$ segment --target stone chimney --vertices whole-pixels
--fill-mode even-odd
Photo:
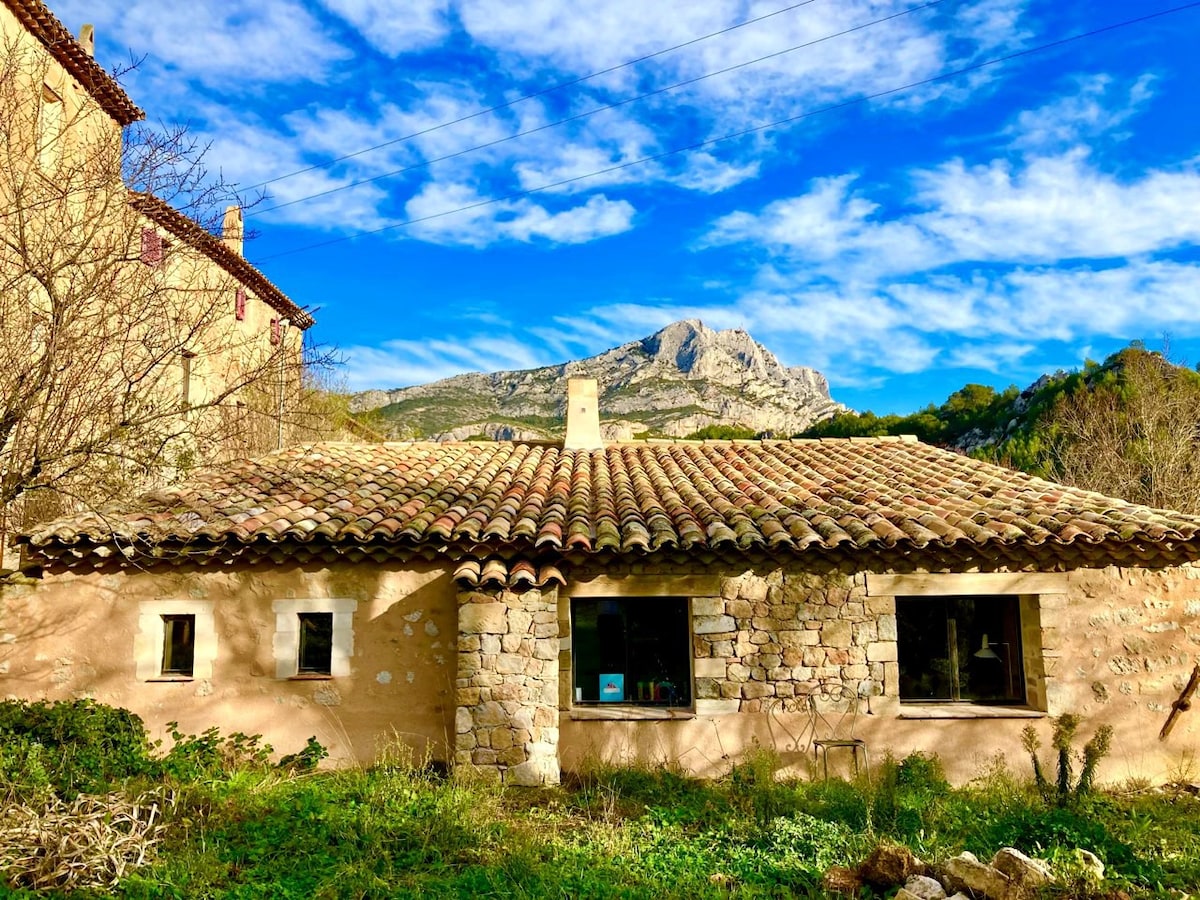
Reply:
[[[604,447],[600,432],[598,404],[598,387],[596,379],[574,377],[568,379],[565,435],[563,445],[564,449],[573,450],[598,450]]]
[[[222,226],[222,241],[227,248],[239,256],[243,253],[244,222],[241,207],[236,205],[229,205],[225,211]]]
[[[82,25],[79,37],[79,43],[85,50],[90,55],[94,57],[95,53],[95,34],[94,25],[89,24]]]

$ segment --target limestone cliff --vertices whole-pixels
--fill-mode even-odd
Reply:
[[[428,384],[387,391],[367,391],[352,398],[352,411],[377,410],[394,436],[457,439],[480,435],[498,439],[535,439],[560,437],[568,377],[594,377],[599,381],[602,424],[606,439],[626,439],[641,434],[686,435],[710,425],[731,425],[786,437],[846,408],[831,399],[825,377],[812,368],[786,366],[742,329],[713,331],[696,319],[673,323],[657,333],[582,360],[539,369],[461,375]]]

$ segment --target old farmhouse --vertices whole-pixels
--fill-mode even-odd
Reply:
[[[1117,729],[1105,775],[1162,777],[1198,746],[1200,715],[1183,711],[1166,741],[1157,738],[1200,652],[1200,519],[1050,483],[903,438],[722,442],[646,441],[600,446],[593,384],[573,382],[565,445],[499,442],[326,444],[296,447],[205,475],[118,509],[61,519],[20,538],[25,559],[41,571],[3,589],[0,694],[28,698],[90,697],[128,707],[152,722],[259,732],[284,749],[315,733],[338,757],[370,760],[381,741],[401,739],[460,768],[524,785],[550,783],[589,756],[666,762],[703,775],[720,772],[755,743],[776,748],[787,765],[807,766],[830,718],[854,717],[854,735],[868,753],[936,750],[956,779],[968,778],[989,755],[1019,753],[1022,726],[1069,710]],[[849,766],[854,748],[833,748],[832,765]]]

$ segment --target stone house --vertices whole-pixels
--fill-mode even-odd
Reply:
[[[812,698],[835,686],[858,711],[856,732],[873,754],[936,750],[955,779],[966,779],[993,753],[1020,761],[1019,731],[1030,722],[1071,710],[1117,730],[1105,776],[1163,778],[1196,750],[1200,715],[1183,712],[1166,742],[1156,737],[1200,653],[1200,519],[1064,487],[904,438],[599,444],[594,386],[572,381],[566,443],[328,443],[293,448],[205,475],[117,510],[62,519],[21,537],[23,553],[39,570],[0,594],[0,695],[29,698],[88,697],[131,708],[157,729],[171,719],[196,732],[211,725],[263,735],[284,750],[315,734],[339,758],[371,759],[381,741],[401,740],[455,765],[520,784],[551,783],[589,758],[664,762],[701,774],[720,773],[755,743],[777,749],[784,763],[802,771],[812,759]]]
[[[301,367],[303,333],[314,320],[242,257],[243,215],[237,206],[226,209],[220,238],[160,199],[128,188],[123,179],[123,166],[138,169],[130,160],[150,158],[161,183],[164,160],[127,151],[128,128],[145,114],[93,57],[95,33],[86,25],[77,39],[40,0],[0,0],[0,221],[0,345],[8,349],[0,365],[0,387],[6,414],[18,407],[54,418],[53,402],[19,396],[20,354],[28,353],[27,369],[36,369],[43,348],[70,339],[78,367],[91,378],[71,378],[70,394],[107,392],[161,405],[178,406],[181,416],[163,420],[167,432],[185,436],[214,431],[199,413],[186,414],[216,397],[230,397],[221,413],[235,418],[251,399],[241,396],[247,383],[262,384],[265,371],[285,390],[283,371],[295,382]],[[39,517],[33,510],[5,509],[0,497],[0,540],[8,522]],[[17,440],[7,432],[0,436],[0,454],[11,454]],[[192,448],[201,459],[211,458],[210,446]],[[9,470],[10,457],[0,455],[0,467]]]

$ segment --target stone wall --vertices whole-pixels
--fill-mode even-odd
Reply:
[[[458,649],[454,761],[459,770],[525,787],[559,782],[558,740],[559,728],[558,694],[559,688],[557,597],[556,589],[522,591],[460,591],[458,595]]]
[[[803,709],[803,698],[829,685],[844,685],[861,698],[884,695],[887,685],[896,683],[896,620],[892,598],[867,598],[864,578],[835,572],[821,574],[776,570],[764,576],[751,574],[722,579],[721,596],[692,598],[697,713],[756,712],[775,706],[787,712]]]

